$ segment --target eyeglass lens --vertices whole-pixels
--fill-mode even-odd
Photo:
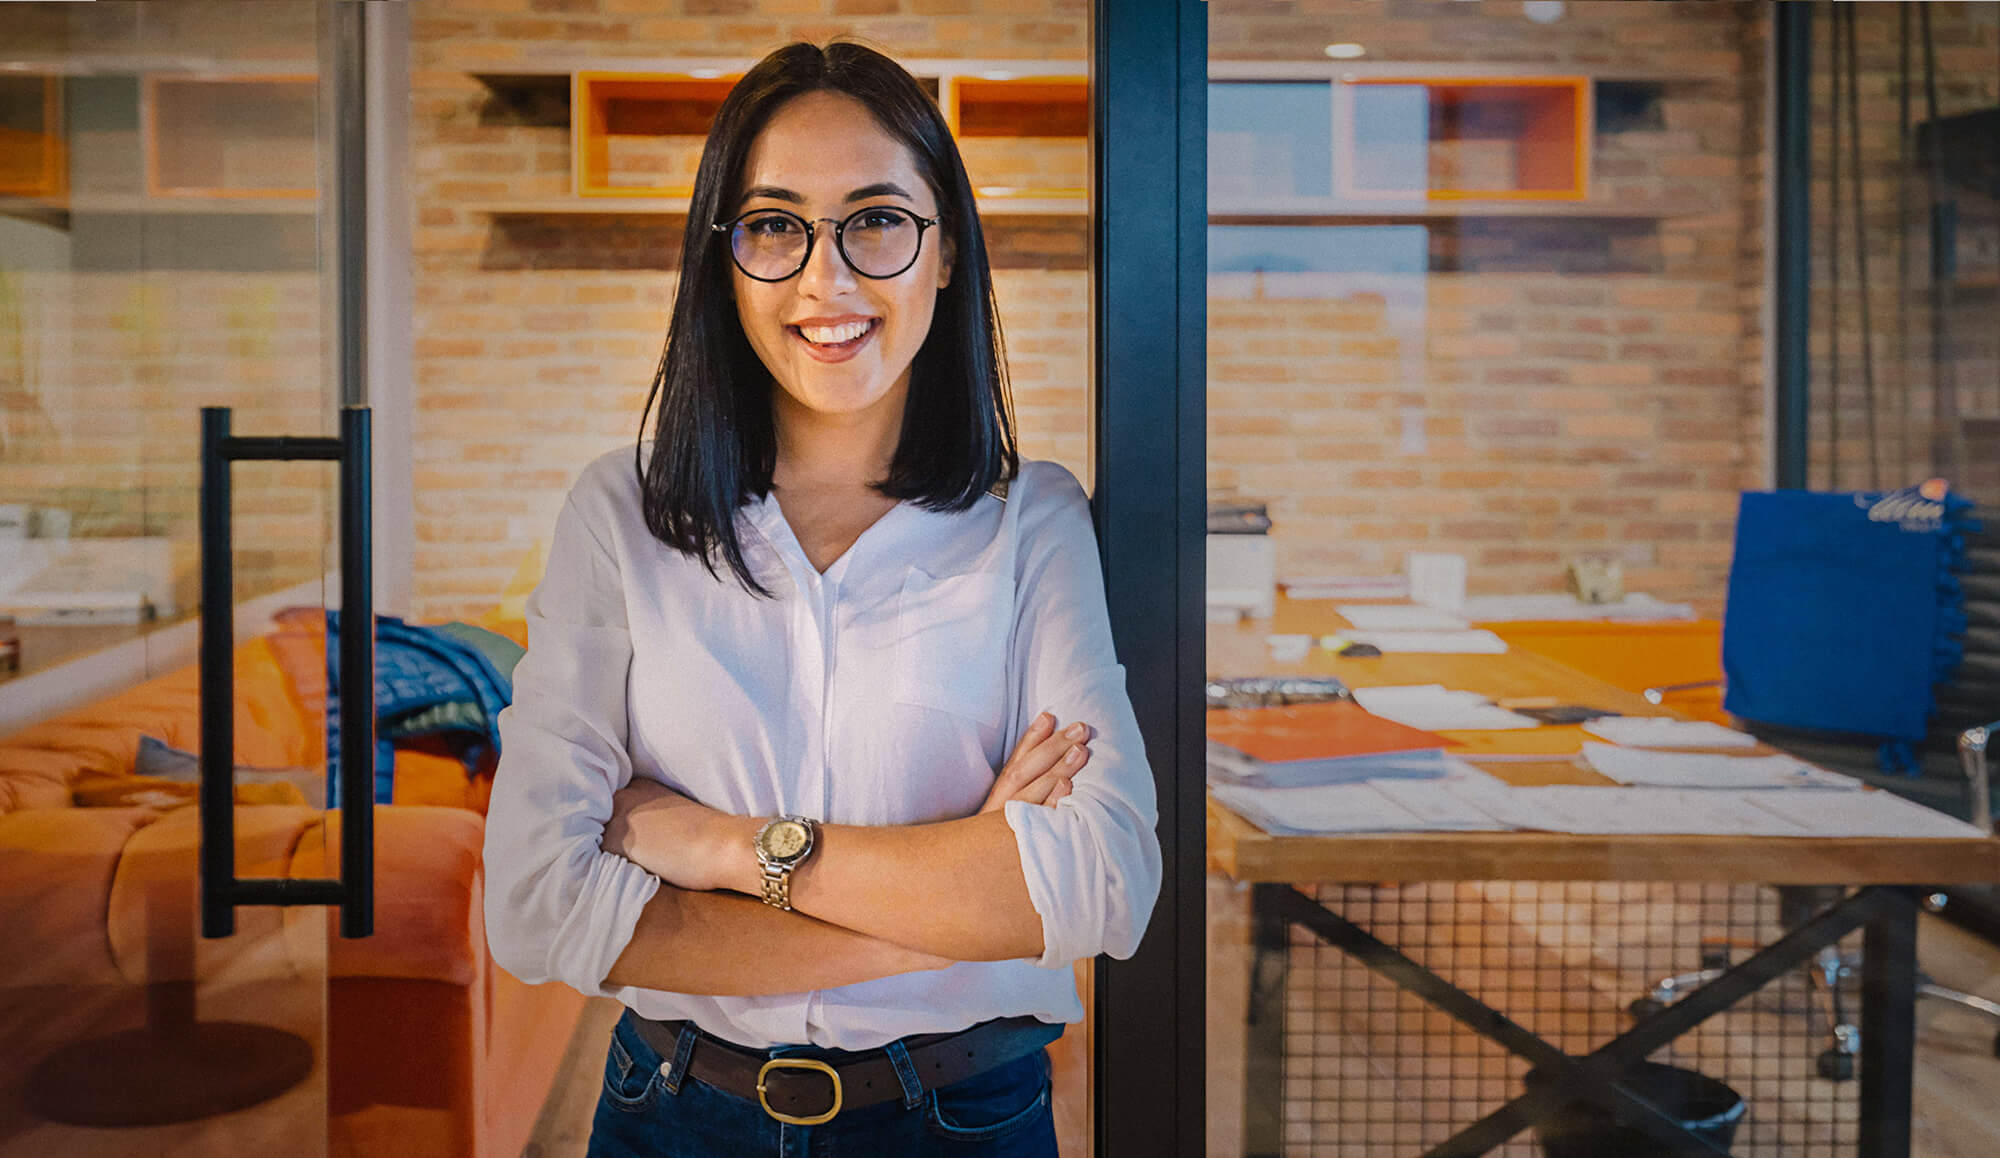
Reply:
[[[884,278],[898,275],[914,263],[921,243],[922,230],[915,215],[895,207],[866,207],[847,217],[834,231],[837,246],[853,270],[867,277]],[[737,221],[731,231],[732,254],[740,267],[751,277],[766,280],[782,280],[798,272],[806,262],[814,226],[798,216],[780,209],[750,212]]]

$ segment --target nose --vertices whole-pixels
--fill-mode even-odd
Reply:
[[[834,297],[856,286],[856,276],[840,253],[833,221],[823,219],[809,226],[815,231],[814,240],[805,266],[799,274],[799,293],[803,296],[819,299]]]

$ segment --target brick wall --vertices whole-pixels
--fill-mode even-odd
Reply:
[[[632,440],[664,334],[683,219],[635,216],[492,215],[469,207],[477,202],[566,196],[571,190],[568,133],[561,109],[508,108],[472,75],[553,60],[616,66],[618,58],[733,57],[748,61],[788,40],[860,37],[902,58],[1085,60],[1087,4],[1073,0],[430,0],[413,10],[412,142],[417,225],[415,234],[417,614],[470,614],[490,606],[520,561],[548,531],[570,481],[591,457]],[[1088,323],[1083,221],[993,216],[988,224],[1024,453],[1060,461],[1083,474]],[[1008,155],[993,149],[982,181],[1005,182]]]
[[[1640,114],[1601,122],[1594,144],[1592,202],[1634,212],[1626,218],[1431,220],[1429,274],[1415,279],[1415,309],[1387,310],[1380,295],[1320,274],[1318,292],[1300,275],[1270,275],[1254,286],[1210,287],[1210,486],[1272,501],[1280,575],[1396,573],[1409,550],[1449,550],[1467,555],[1474,592],[1558,590],[1566,557],[1587,553],[1621,557],[1630,587],[1717,610],[1727,571],[1736,492],[1759,479],[1765,435],[1759,343],[1761,174],[1746,151],[1757,147],[1762,86],[1761,14],[1743,4],[1570,4],[1554,24],[1531,24],[1516,5],[1398,0],[1269,4],[1238,0],[1212,5],[1211,48],[1218,59],[1314,61],[1329,40],[1361,42],[1372,60],[1492,63],[1619,81]]]

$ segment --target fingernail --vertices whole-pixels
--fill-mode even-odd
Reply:
[[[1039,714],[1036,718],[1035,722],[1037,726],[1052,727],[1055,722],[1054,718],[1051,713],[1045,711]]]
[[[1075,739],[1082,739],[1087,733],[1086,725],[1080,722],[1071,725],[1064,734],[1070,738]]]
[[[1065,756],[1066,762],[1070,764],[1081,764],[1085,754],[1084,749],[1080,746],[1074,746],[1068,750]]]

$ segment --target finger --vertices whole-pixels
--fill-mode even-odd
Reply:
[[[1053,788],[1044,803],[1052,806],[1060,800],[1070,795],[1074,790],[1074,781],[1066,778]]]
[[[1064,733],[1050,736],[1015,756],[1002,771],[1002,779],[1009,788],[1018,788],[1032,782],[1057,764],[1066,751],[1076,743]]]
[[[1060,759],[1026,788],[1015,794],[1014,798],[1028,800],[1034,803],[1043,803],[1058,784],[1065,783],[1076,774],[1089,760],[1089,751],[1085,745],[1075,745]]]
[[[1057,722],[1052,714],[1044,711],[1030,721],[1008,758],[1010,762],[1033,745],[1039,743],[1053,731]]]

